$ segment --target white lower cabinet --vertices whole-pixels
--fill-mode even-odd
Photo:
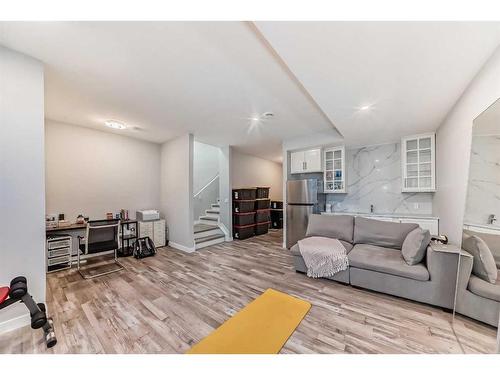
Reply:
[[[166,224],[164,218],[159,220],[151,221],[138,221],[139,227],[139,237],[150,237],[153,241],[156,247],[165,246],[166,240],[165,232],[166,230]]]
[[[434,217],[418,218],[420,217],[403,217],[383,215],[384,216],[367,214],[345,213],[340,212],[336,213],[327,213],[323,212],[322,214],[327,215],[347,215],[358,216],[366,218],[375,220],[391,222],[408,223],[413,223],[418,224],[421,228],[425,230],[429,230],[431,235],[439,235],[439,219]]]
[[[402,223],[415,223],[419,225],[422,229],[427,230],[432,234],[430,235],[439,235],[439,220],[437,219],[419,219],[405,218],[401,218],[400,221]]]

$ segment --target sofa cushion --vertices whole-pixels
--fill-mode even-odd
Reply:
[[[431,238],[430,232],[428,230],[424,230],[419,227],[413,230],[408,234],[403,243],[402,248],[402,254],[404,259],[408,265],[415,265],[421,262],[424,258],[426,253],[427,247],[429,245]]]
[[[472,274],[490,283],[495,284],[497,280],[497,269],[495,261],[492,254],[487,245],[481,238],[475,235],[470,236],[463,232],[462,243],[462,248],[468,252],[473,256],[473,265]]]
[[[298,243],[297,243],[290,248],[291,253],[294,255],[301,255],[299,248]],[[346,249],[347,254],[348,253],[352,250],[353,246],[351,243],[341,240],[339,240]]]
[[[350,215],[322,215],[314,214],[309,217],[309,220],[306,235],[307,237],[316,236],[334,238],[352,243],[353,241],[354,217]]]
[[[497,268],[500,268],[500,235],[489,233],[485,233],[468,230],[463,230],[464,233],[469,235],[475,235],[481,238],[488,246],[495,260]]]
[[[497,280],[495,284],[488,282],[474,275],[471,275],[468,285],[468,290],[477,295],[482,297],[500,302],[500,270],[498,270],[498,275]]]
[[[354,267],[403,277],[420,281],[427,281],[430,277],[428,270],[422,263],[411,266],[406,263],[400,251],[395,249],[386,248],[367,244],[356,244],[348,255],[349,263],[350,267]]]
[[[369,244],[388,248],[392,248],[401,250],[404,241],[409,232],[419,227],[418,224],[388,222],[360,217],[355,217],[354,232],[354,244]]]

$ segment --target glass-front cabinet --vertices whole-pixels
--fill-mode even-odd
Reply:
[[[431,192],[435,191],[435,133],[424,134],[406,137],[402,138],[401,144],[402,158],[402,192]]]
[[[345,193],[346,191],[345,155],[345,147],[343,146],[327,148],[324,151],[324,193]]]

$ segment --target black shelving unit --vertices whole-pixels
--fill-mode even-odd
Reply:
[[[118,252],[118,257],[124,257],[133,255],[133,246],[138,237],[138,222],[135,220],[124,220],[120,222],[121,228],[121,236],[120,240],[121,246]],[[125,230],[131,234],[124,235]]]
[[[271,228],[274,229],[282,229],[283,227],[283,202],[281,201],[271,201],[271,207],[270,211],[271,221]]]

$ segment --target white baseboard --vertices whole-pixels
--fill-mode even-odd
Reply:
[[[30,314],[28,313],[27,313],[11,319],[0,323],[0,334],[2,334],[31,324]]]
[[[193,247],[187,247],[183,245],[181,245],[171,241],[169,241],[169,246],[176,249],[186,252],[190,253],[195,251],[195,248]]]
[[[219,227],[223,232],[225,236],[225,242],[229,242],[233,241],[233,239],[228,229],[223,223],[219,223]]]

